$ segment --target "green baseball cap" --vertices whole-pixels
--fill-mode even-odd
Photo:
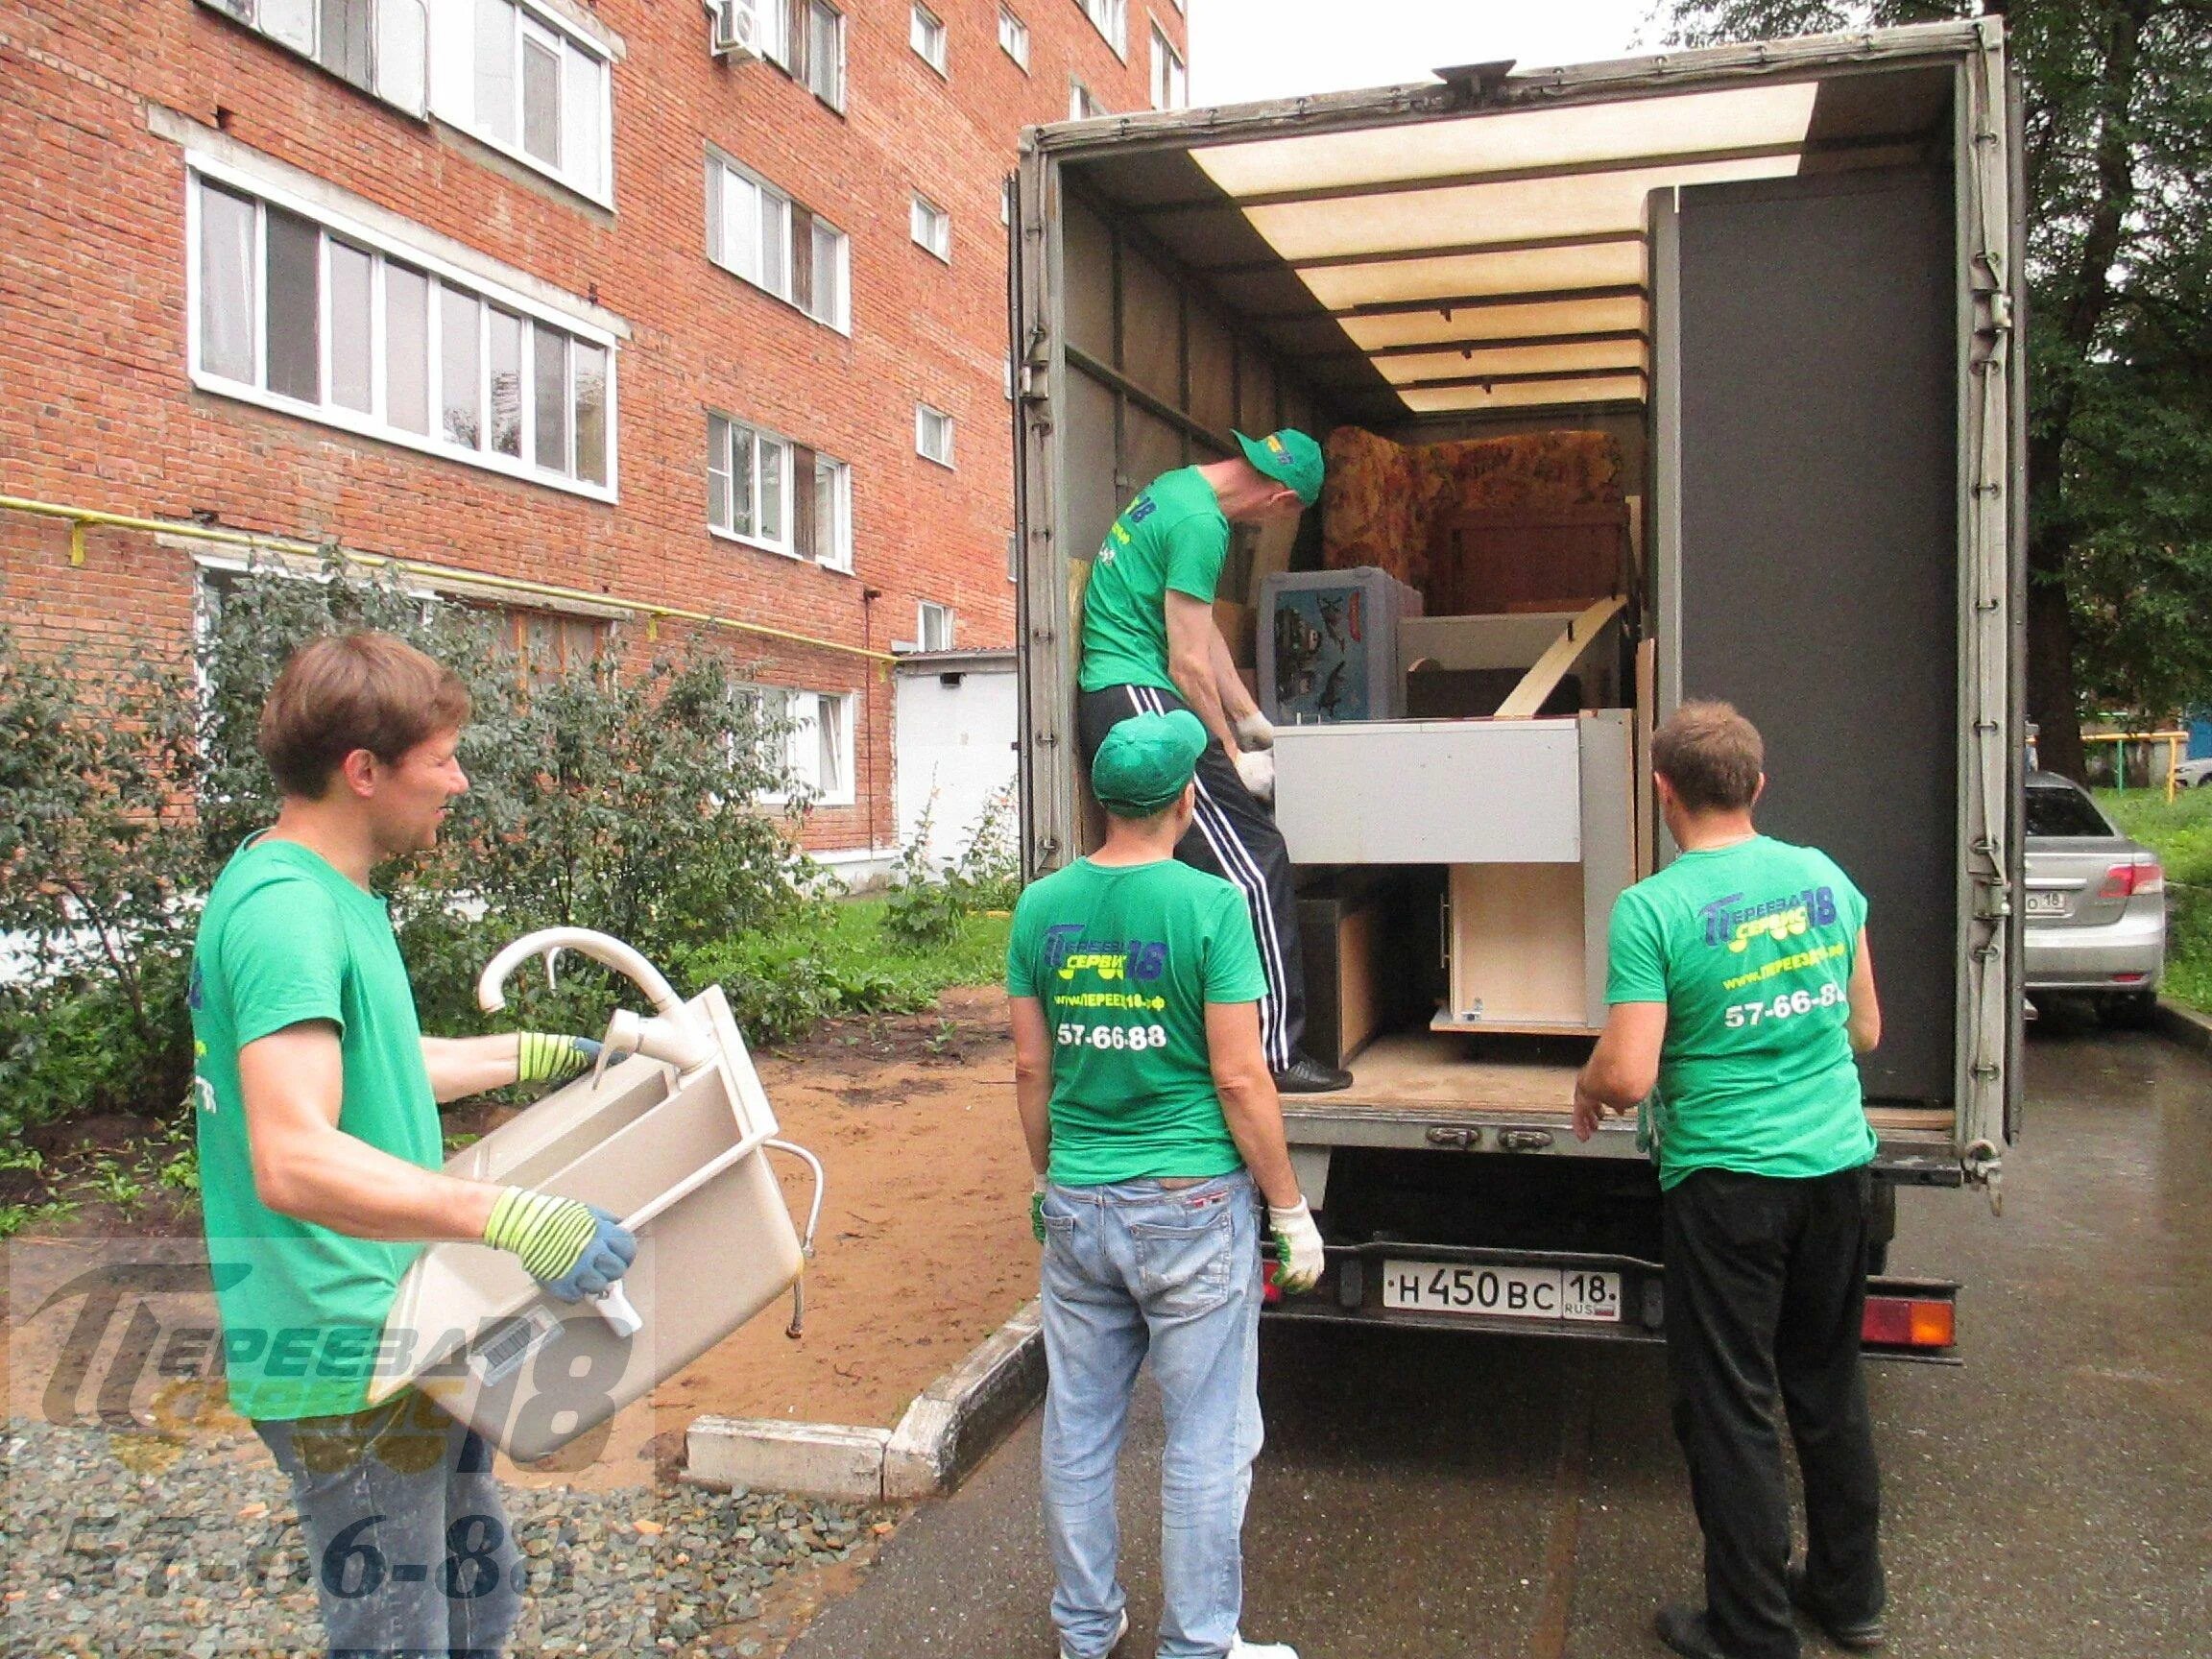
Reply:
[[[1324,475],[1324,458],[1319,445],[1309,434],[1293,429],[1282,429],[1259,441],[1234,432],[1247,459],[1259,471],[1291,488],[1308,507],[1319,498]]]
[[[1178,709],[1162,713],[1143,713],[1119,721],[1109,731],[1092,764],[1093,791],[1102,806],[1119,817],[1145,817],[1173,805],[1192,778],[1197,761],[1210,740],[1204,725],[1190,710]]]

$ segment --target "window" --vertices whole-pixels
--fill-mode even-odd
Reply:
[[[603,51],[561,25],[552,14],[519,0],[441,0],[433,9],[433,55],[442,65],[433,110],[505,153],[522,160],[603,204],[611,204],[610,65]]]
[[[1078,120],[1090,119],[1109,113],[1105,108],[1091,92],[1080,79],[1070,79],[1070,119]]]
[[[916,416],[916,443],[918,454],[950,468],[953,465],[953,417],[926,404],[918,404]]]
[[[1019,582],[1020,555],[1019,537],[1018,533],[1009,533],[1007,541],[1007,554],[1006,572],[1009,582]]]
[[[954,648],[955,613],[951,607],[937,602],[922,601],[918,607],[917,631],[917,648],[924,652],[950,651]]]
[[[831,108],[842,110],[845,106],[845,15],[824,0],[759,0],[760,54],[783,68]]]
[[[517,656],[527,688],[535,690],[553,685],[571,672],[587,667],[597,659],[605,636],[602,624],[590,618],[538,611],[506,611],[497,615],[501,636]]]
[[[1076,0],[1085,14],[1119,56],[1126,57],[1126,0]]]
[[[849,465],[752,425],[710,413],[708,422],[708,507],[710,528],[774,552],[813,561],[829,568],[850,572],[853,553],[851,470]]]
[[[947,32],[944,24],[923,5],[914,4],[911,13],[910,41],[913,50],[942,75],[947,74]]]
[[[1150,31],[1152,51],[1151,79],[1152,104],[1157,109],[1176,109],[1188,105],[1188,73],[1184,60],[1162,31],[1155,25]]]
[[[746,168],[717,154],[710,154],[706,166],[709,256],[727,269],[840,331],[850,331],[850,246],[845,234]]]
[[[1027,73],[1030,65],[1030,48],[1029,32],[1025,23],[1010,10],[1002,6],[999,10],[998,24],[998,39],[1002,49]]]
[[[422,255],[315,219],[204,175],[196,162],[191,189],[192,375],[201,387],[445,456],[612,498],[614,456],[613,341],[537,313],[528,302],[455,272],[433,272]]]
[[[763,721],[782,730],[783,758],[796,792],[812,795],[817,805],[851,805],[854,800],[852,693],[819,693],[774,686],[757,687]],[[769,793],[762,798],[773,801],[788,798]]]
[[[950,222],[949,213],[916,192],[911,199],[910,228],[912,240],[945,262],[950,263]]]
[[[418,118],[426,113],[426,16],[424,0],[203,0],[203,4],[232,17],[275,42],[314,60],[336,76]]]
[[[2025,792],[2027,834],[2035,836],[2114,837],[2118,833],[2088,796],[2074,788],[2051,785],[2031,786]]]

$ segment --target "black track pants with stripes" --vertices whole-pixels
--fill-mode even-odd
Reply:
[[[1268,808],[1247,791],[1220,741],[1213,738],[1198,762],[1195,821],[1175,851],[1179,860],[1231,880],[1244,895],[1250,909],[1270,994],[1261,1006],[1262,1045],[1272,1070],[1282,1072],[1301,1049],[1305,1014],[1301,947],[1287,849]],[[1156,712],[1188,707],[1176,693],[1146,686],[1116,685],[1080,695],[1078,726],[1085,774],[1113,725],[1141,712]]]

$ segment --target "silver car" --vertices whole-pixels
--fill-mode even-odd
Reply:
[[[2060,775],[2032,771],[2026,781],[2026,922],[2024,945],[2027,991],[2088,995],[2109,1015],[2126,1022],[2149,1019],[2163,967],[2166,927],[2165,876],[2155,853],[2120,833],[2085,791]]]

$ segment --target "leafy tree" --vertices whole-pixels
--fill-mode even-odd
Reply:
[[[1841,29],[1927,22],[2004,12],[2025,87],[2024,156],[2030,222],[2030,503],[2029,717],[2039,724],[2044,764],[2082,777],[2081,710],[2117,706],[2155,714],[2204,702],[2212,691],[2212,235],[2203,188],[2212,149],[2212,7],[2201,0],[1671,0],[1674,42],[1693,45]]]

